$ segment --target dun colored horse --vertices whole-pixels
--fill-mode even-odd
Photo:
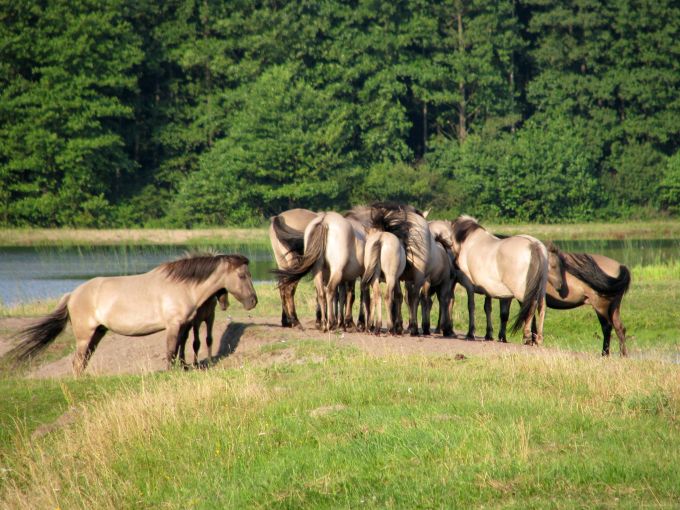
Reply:
[[[81,374],[100,341],[108,330],[127,336],[143,336],[165,330],[167,341],[167,367],[171,367],[175,357],[179,340],[186,336],[200,306],[221,290],[229,291],[248,311],[256,306],[257,298],[248,267],[249,260],[241,255],[211,255],[186,258],[163,264],[144,274],[128,276],[94,278],[82,284],[73,291],[63,296],[54,312],[18,334],[23,341],[12,350],[11,355],[21,361],[37,354],[49,345],[63,330],[70,318],[76,342],[76,351],[73,361],[73,370],[76,375]]]
[[[397,319],[396,310],[401,308],[401,301],[402,295],[398,288],[400,284],[399,279],[406,267],[406,257],[404,249],[399,240],[395,235],[388,232],[373,231],[367,236],[364,257],[364,273],[362,279],[362,288],[371,287],[372,295],[370,302],[370,309],[365,312],[367,326],[373,329],[374,334],[380,335],[382,326],[382,300],[380,286],[380,280],[386,282],[385,298],[388,315],[387,326],[388,333],[396,334],[395,326]],[[367,305],[362,299],[362,306]]]
[[[340,214],[333,212],[320,214],[309,223],[304,232],[304,251],[302,257],[286,268],[278,269],[273,272],[279,276],[279,286],[295,285],[304,275],[313,272],[317,298],[321,313],[321,326],[324,331],[336,328],[338,324],[337,319],[338,287],[347,282],[353,282],[363,274],[365,235],[363,229],[355,229],[352,224]]]
[[[603,335],[602,355],[607,357],[610,353],[610,343],[612,327],[616,332],[619,342],[620,356],[627,356],[626,339],[626,330],[620,318],[620,309],[622,300],[630,285],[631,279],[630,272],[627,267],[612,259],[598,254],[572,253],[560,252],[564,267],[564,285],[558,290],[549,281],[546,298],[548,307],[558,309],[570,309],[589,304],[593,307],[600,323]]]
[[[216,295],[212,296],[202,305],[198,309],[192,323],[192,327],[194,340],[192,345],[194,354],[194,366],[198,366],[198,353],[200,349],[200,327],[202,323],[206,323],[206,343],[208,354],[207,363],[212,364],[212,350],[213,338],[212,333],[215,317],[215,308],[219,302],[222,311],[226,311],[229,305],[228,298],[228,293],[225,291],[219,291]],[[185,356],[185,348],[188,337],[188,333],[183,339],[180,339],[179,358],[183,365],[186,363]]]
[[[545,298],[548,276],[548,250],[541,242],[531,236],[519,235],[500,239],[483,228],[475,219],[468,216],[460,216],[452,225],[452,246],[459,268],[475,287],[481,288],[486,296],[501,298],[501,315],[509,313],[509,305],[512,298],[518,299],[521,304],[520,311],[513,326],[513,330],[523,329],[523,337],[525,344],[541,344],[543,339],[543,325],[545,313]],[[539,312],[536,334],[532,335],[531,323],[535,312]],[[557,288],[561,288],[563,282],[556,282]]]
[[[318,215],[314,212],[306,209],[290,209],[270,219],[269,236],[278,270],[284,270],[296,265],[302,257],[304,248],[304,231],[308,224]],[[299,327],[300,323],[296,313],[294,298],[298,282],[294,280],[291,284],[279,285],[279,289],[282,306],[282,314],[281,323],[283,327]],[[320,323],[320,310],[317,308],[317,323]]]

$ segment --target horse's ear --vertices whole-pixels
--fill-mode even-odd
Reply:
[[[422,215],[423,215],[423,218],[427,218],[430,212],[430,209],[426,210],[425,210]]]

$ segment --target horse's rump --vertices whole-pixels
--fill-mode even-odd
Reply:
[[[362,284],[367,284],[376,277],[379,278],[381,270],[380,263],[382,244],[381,239],[377,239],[372,245],[369,253],[368,262],[366,265],[362,279]]]
[[[293,228],[284,223],[280,216],[275,216],[272,220],[272,227],[278,241],[282,244],[286,251],[285,255],[292,253],[301,256],[304,250],[304,232]]]
[[[313,227],[308,237],[308,241],[304,249],[302,256],[289,267],[273,270],[273,273],[277,275],[279,280],[279,287],[292,284],[297,282],[309,273],[319,259],[324,256],[326,249],[326,242],[328,227],[321,218]]]

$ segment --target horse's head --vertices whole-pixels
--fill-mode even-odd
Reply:
[[[225,272],[225,279],[224,288],[236,298],[244,307],[247,310],[253,309],[257,305],[258,299],[253,284],[247,258],[239,255],[230,256],[229,267]]]
[[[548,242],[546,245],[548,252],[548,280],[562,298],[566,297],[568,293],[568,289],[566,285],[566,281],[564,257],[558,248],[552,242]]]

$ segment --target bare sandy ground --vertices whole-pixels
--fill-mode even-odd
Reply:
[[[515,343],[486,342],[479,338],[475,341],[468,341],[461,338],[444,338],[438,335],[416,337],[376,335],[351,332],[339,332],[323,333],[316,330],[312,321],[306,322],[304,330],[281,328],[276,318],[253,318],[248,320],[229,321],[219,320],[215,323],[213,353],[215,366],[227,368],[249,364],[268,364],[285,361],[286,351],[276,351],[266,357],[261,356],[261,347],[266,344],[283,343],[298,339],[313,339],[354,346],[373,356],[422,354],[458,357],[482,356],[517,353],[532,355],[547,355],[567,352],[551,347],[530,347]],[[136,374],[148,373],[165,369],[165,336],[163,332],[143,337],[127,337],[109,332],[104,338],[92,358],[86,372],[91,375]],[[60,359],[42,364],[30,371],[29,376],[38,378],[71,376],[71,354]],[[0,319],[0,356],[7,352],[13,344],[12,335],[35,319],[17,318]],[[206,365],[207,351],[203,340],[199,354],[199,362]],[[187,361],[194,361],[190,335],[187,345]],[[206,336],[202,328],[201,339]]]

